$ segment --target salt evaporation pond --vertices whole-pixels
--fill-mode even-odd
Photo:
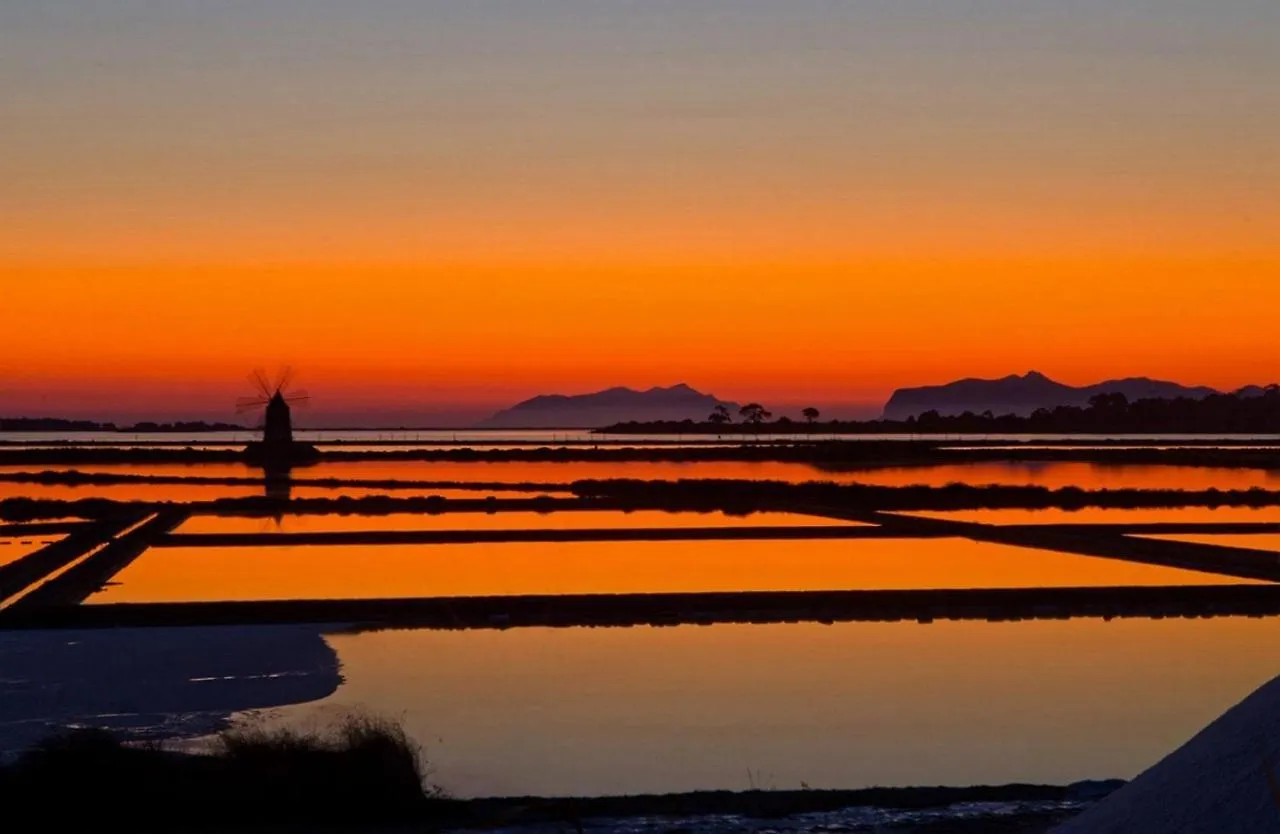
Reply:
[[[914,511],[902,513],[904,515],[954,521],[998,525],[1088,524],[1162,524],[1167,523],[1192,524],[1280,523],[1280,506],[1255,508],[1247,507],[1188,507],[1132,509],[1087,507],[1076,510],[1055,508],[1041,509],[991,509],[948,511]]]
[[[242,721],[315,728],[355,708],[402,718],[411,735],[425,745],[439,784],[461,796],[625,794],[713,789],[782,788],[852,788],[879,785],[1066,783],[1093,778],[1131,778],[1275,673],[1275,643],[1280,637],[1280,620],[1226,618],[1205,620],[1095,620],[982,622],[812,624],[611,629],[515,629],[507,631],[385,631],[325,636],[341,662],[343,682],[333,695],[315,704],[239,717]]]
[[[543,513],[522,511],[365,515],[326,514],[322,515],[286,514],[273,518],[215,515],[195,515],[183,522],[174,532],[179,534],[198,533],[236,534],[276,530],[287,533],[444,530],[611,529],[643,528],[654,529],[729,527],[822,527],[873,526],[857,522],[786,512],[757,512],[744,515],[732,515],[722,512],[671,512],[644,510],[631,511],[597,510],[588,511],[559,510]]]
[[[151,549],[115,576],[107,586],[87,600],[88,604],[119,603],[589,594],[766,591],[1165,586],[1255,584],[1235,577],[953,538],[920,540],[886,539],[855,541],[700,541],[440,544],[428,545],[256,545],[240,547],[161,547]]]
[[[0,535],[0,567],[11,563],[58,540],[56,537],[38,536],[33,536],[16,537]]]
[[[426,749],[435,781],[458,796],[626,794],[717,789],[997,784],[1019,782],[1066,784],[1084,779],[1133,777],[1274,674],[1278,618],[980,621],[609,628],[351,631],[338,626],[249,626],[0,633],[0,751],[19,751],[61,723],[110,726],[130,737],[192,739],[233,723],[320,729],[356,710],[398,719]]]
[[[604,461],[554,462],[435,462],[392,460],[361,460],[345,462],[326,462],[293,470],[295,479],[519,483],[567,483],[580,480],[636,479],[643,480],[717,479],[772,480],[793,483],[824,481],[890,486],[966,484],[975,485],[1036,486],[1054,489],[1071,486],[1087,489],[1123,489],[1236,490],[1280,488],[1280,473],[1262,469],[1195,467],[1156,465],[1116,465],[1075,462],[1001,462],[860,469],[834,469],[796,462],[703,461],[699,462]],[[258,477],[261,471],[239,463],[132,463],[112,464],[2,466],[0,473],[24,471],[69,471],[178,476],[225,477]]]
[[[1170,535],[1144,535],[1143,538],[1149,538],[1180,542],[1269,551],[1280,553],[1280,534],[1174,534]]]

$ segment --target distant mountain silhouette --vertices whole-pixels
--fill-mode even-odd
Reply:
[[[705,420],[717,405],[724,405],[736,416],[739,406],[735,403],[723,401],[681,383],[667,388],[656,387],[643,391],[620,387],[582,395],[543,395],[532,398],[495,414],[477,424],[477,428],[493,429],[538,428],[597,428],[628,421],[656,421]]]
[[[1033,371],[1021,376],[1013,375],[995,380],[965,379],[943,385],[900,389],[894,392],[884,409],[884,419],[901,420],[930,411],[946,416],[971,412],[977,414],[989,411],[996,415],[1012,414],[1026,416],[1042,408],[1051,409],[1062,406],[1085,407],[1091,398],[1101,394],[1123,394],[1128,400],[1189,398],[1200,399],[1219,392],[1206,386],[1190,387],[1172,382],[1142,378],[1111,380],[1084,387],[1073,387],[1052,380],[1040,373]]]

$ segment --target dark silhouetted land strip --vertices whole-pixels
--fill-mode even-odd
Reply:
[[[249,430],[242,425],[216,422],[211,423],[202,421],[169,423],[159,423],[147,421],[119,427],[115,423],[43,417],[39,418],[0,418],[0,432],[22,432],[45,433],[68,432],[117,433],[194,433],[236,431],[243,432]]]
[[[66,537],[0,568],[0,601],[4,601],[111,540],[117,534],[138,521],[138,517],[118,513],[116,517],[80,526]]]
[[[882,514],[877,515],[883,525],[915,535],[948,535],[1039,550],[1046,550],[1206,572],[1271,582],[1280,582],[1280,553],[1265,550],[1146,538],[1119,534],[1124,528],[1118,525],[1104,531],[1077,528],[1070,525],[1045,525],[1001,526],[959,521]],[[828,517],[841,518],[846,514],[836,511],[814,509]]]
[[[557,497],[458,499],[435,496],[396,497],[385,495],[292,499],[249,497],[190,502],[120,501],[103,498],[70,500],[15,498],[0,500],[0,519],[18,522],[67,518],[99,519],[179,507],[192,513],[269,517],[286,513],[313,515],[330,514],[373,515],[420,513],[427,514],[512,511],[553,512],[564,510],[657,510],[675,512],[724,512],[741,515],[759,511],[790,511],[817,506],[848,512],[1007,509],[1142,509],[1204,507],[1262,508],[1280,506],[1280,491],[1259,489],[1239,490],[1088,490],[1072,487],[1053,489],[1036,486],[976,486],[957,484],[941,487],[913,486],[900,487],[822,482],[789,483],[769,481],[717,480],[646,481],[614,479],[554,485],[577,497]]]
[[[934,409],[903,420],[840,421],[819,423],[798,423],[786,418],[744,425],[747,431],[775,433],[811,430],[818,433],[882,434],[1274,434],[1280,422],[1280,389],[1273,385],[1249,395],[1215,394],[1201,398],[1184,397],[1139,399],[1131,402],[1122,394],[1104,394],[1093,397],[1087,407],[1069,406],[1039,409],[1027,416],[971,413],[944,416]],[[727,434],[743,427],[713,422],[632,422],[613,425],[598,431],[613,434],[636,433]]]
[[[1280,451],[1246,445],[1090,444],[1083,446],[1044,444],[968,443],[956,449],[957,442],[897,440],[830,441],[655,447],[605,447],[463,448],[364,450],[329,449],[318,453],[317,462],[330,463],[375,461],[481,463],[774,462],[804,464],[814,468],[816,480],[825,472],[847,472],[870,469],[947,464],[1007,462],[1078,462],[1111,465],[1162,465],[1280,469]],[[99,448],[83,446],[51,448],[0,448],[0,466],[81,466],[107,464],[159,464],[242,463],[240,448]],[[296,470],[299,477],[305,475],[305,468]]]
[[[1049,807],[1016,814],[1023,823],[1065,818],[1085,803],[1120,786],[1119,782],[1092,785],[1085,791],[1072,787],[1020,784],[1002,786],[879,788],[857,790],[717,791],[664,795],[582,798],[516,797],[454,800],[425,784],[427,766],[420,750],[397,724],[356,717],[327,738],[290,732],[223,733],[210,755],[187,755],[146,746],[127,746],[101,730],[79,730],[47,739],[12,762],[0,766],[0,800],[13,818],[39,819],[47,827],[145,831],[314,831],[393,831],[510,829],[521,825],[536,830],[582,829],[585,821],[659,816],[673,822],[728,815],[767,820],[857,808],[890,808],[906,811],[939,810],[962,804],[1043,804]],[[925,823],[896,831],[947,834],[962,830]],[[140,788],[164,801],[141,804],[119,800]]]
[[[46,536],[65,535],[80,529],[84,526],[84,521],[54,521],[52,522],[44,522],[0,524],[0,537]]]
[[[0,482],[76,486],[89,485],[104,486],[137,484],[156,485],[210,486],[243,486],[262,487],[265,481],[261,475],[227,476],[178,475],[163,475],[111,472],[84,472],[77,470],[49,470],[37,472],[12,472],[0,473]],[[315,478],[298,477],[288,479],[289,487],[379,489],[388,491],[440,489],[495,492],[520,491],[568,492],[570,488],[567,483],[479,481],[459,481],[408,479]]]
[[[781,541],[932,537],[928,532],[920,536],[894,528],[814,525],[790,527],[710,527],[567,529],[341,531],[293,533],[220,533],[174,534],[158,539],[154,545],[160,547],[222,547],[276,545],[335,545],[452,544],[490,543],[664,541],[729,541],[760,540]]]
[[[1098,508],[1265,507],[1280,505],[1280,490],[1186,490],[1116,489],[1089,490],[1073,487],[1054,489],[1036,486],[1021,486],[952,484],[940,487],[918,486],[883,486],[824,482],[790,483],[772,481],[712,480],[653,481],[628,479],[573,482],[572,491],[583,498],[606,499],[640,508],[660,507],[738,511],[823,506],[849,511],[854,510],[1072,509]]]
[[[1084,588],[973,589],[560,595],[346,600],[307,600],[92,604],[0,611],[0,628],[169,627],[207,625],[298,623],[345,623],[366,627],[420,627],[441,629],[606,626],[669,626],[685,624],[810,622],[1061,619],[1075,617],[1144,617],[1267,616],[1280,614],[1280,584],[1251,585]]]
[[[1068,802],[1077,799],[1077,791],[1070,787],[1026,785],[959,788],[953,787],[873,788],[857,790],[830,790],[710,791],[664,795],[562,799],[527,797],[466,800],[467,811],[479,820],[501,820],[504,825],[542,825],[577,820],[646,816],[687,817],[698,815],[735,815],[753,818],[775,819],[799,814],[822,813],[857,807],[890,808],[904,810],[921,810],[945,807],[963,803]],[[1098,786],[1104,793],[1119,787],[1123,783],[1116,781]],[[573,817],[566,821],[567,811]]]
[[[257,830],[304,825],[340,826],[349,831],[373,824],[428,822],[440,819],[439,800],[424,790],[422,765],[417,748],[398,727],[371,724],[345,731],[331,743],[292,733],[255,736],[227,734],[213,755],[186,755],[150,747],[126,747],[104,731],[82,730],[49,739],[10,764],[0,767],[0,799],[9,815],[25,816],[60,831],[75,823],[75,828],[117,830]],[[121,799],[142,790],[152,799],[144,804]]]
[[[754,436],[736,435],[730,438],[693,437],[689,438],[659,437],[638,440],[632,437],[611,438],[600,435],[588,439],[567,437],[553,440],[490,439],[478,438],[464,440],[436,438],[410,439],[381,439],[375,436],[358,439],[320,439],[308,433],[308,442],[318,447],[335,449],[376,447],[390,450],[417,447],[446,448],[579,447],[633,447],[639,444],[646,446],[719,446],[762,441]],[[86,440],[74,439],[56,439],[33,441],[0,437],[0,448],[104,448],[119,447],[140,448],[181,446],[219,448],[244,448],[245,439],[204,438],[197,440],[179,440],[160,438],[127,437]],[[240,433],[246,436],[254,432],[241,428]],[[792,437],[780,442],[796,442]]]
[[[137,527],[112,540],[103,548],[15,602],[10,609],[17,612],[54,606],[78,604],[100,588],[113,576],[133,561],[160,536],[178,526],[188,516],[185,512],[170,509],[161,512]]]
[[[1251,535],[1280,534],[1280,522],[1159,522],[1129,523],[1117,521],[1106,523],[1070,523],[1058,525],[1076,534],[1088,536],[1103,534],[1182,536],[1191,535]],[[994,525],[1010,531],[1034,531],[1051,525],[1033,524]]]

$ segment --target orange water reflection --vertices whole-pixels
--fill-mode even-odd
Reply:
[[[1051,509],[1035,510],[1015,509],[914,512],[904,514],[949,520],[1001,525],[1048,524],[1133,524],[1168,523],[1280,523],[1280,507],[1255,508],[1239,507],[1188,507],[1182,508],[1122,509],[1114,508],[1084,508],[1077,510]]]
[[[0,536],[0,566],[8,564],[57,540],[57,538],[43,537],[16,537]]]
[[[1143,536],[1143,538],[1150,538],[1182,542],[1206,544],[1225,547],[1231,547],[1280,552],[1280,534],[1194,534],[1180,535],[1163,535]]]
[[[33,499],[71,501],[92,498],[100,498],[119,501],[162,502],[186,503],[217,500],[223,498],[262,497],[265,492],[265,485],[169,484],[139,484],[75,485],[0,482],[0,500],[22,497]],[[492,495],[499,498],[530,498],[545,494],[540,492],[502,491],[455,489],[420,489],[394,490],[347,487],[332,488],[312,487],[291,487],[289,496],[300,499],[350,497],[355,498],[383,495],[402,498],[436,496],[453,499],[478,499]]]
[[[1205,585],[1238,584],[1243,580],[1210,574],[956,539],[776,542],[762,541],[709,542],[705,541],[470,544],[464,545],[275,546],[232,548],[157,548],[143,555],[89,601],[95,603],[171,601],[369,598],[436,596],[801,590]]]
[[[355,706],[402,718],[409,732],[425,745],[438,782],[459,795],[583,795],[749,788],[747,772],[763,787],[855,788],[874,785],[1064,783],[1087,778],[1133,777],[1276,673],[1280,623],[1274,619],[1233,618],[1201,620],[1087,620],[986,623],[787,625],[612,629],[522,629],[499,632],[392,631],[328,636],[342,663],[344,684],[329,700],[274,712],[272,722],[307,726]]]
[[[1265,470],[1177,466],[1118,466],[1070,462],[1022,463],[1005,462],[884,469],[857,473],[842,473],[838,479],[890,486],[920,485],[941,486],[951,483],[1043,486],[1054,489],[1071,486],[1087,489],[1175,489],[1186,490],[1221,489],[1280,488],[1280,473]]]
[[[184,502],[207,501],[225,497],[250,497],[263,495],[263,488],[258,486],[175,485],[165,484],[76,485],[0,482],[0,500],[11,498],[27,498],[41,500],[75,501],[84,499],[97,498],[119,501],[170,502]]]
[[[605,511],[558,511],[546,513],[519,512],[420,514],[395,514],[368,516],[331,514],[325,515],[285,515],[265,528],[262,518],[226,516],[193,516],[176,529],[177,533],[248,533],[274,529],[284,532],[376,531],[381,530],[475,530],[736,527],[749,526],[782,527],[871,526],[855,522],[782,512],[760,512],[739,516],[719,512]]]
[[[321,478],[519,483],[559,483],[579,480],[626,478],[657,480],[694,479],[743,479],[800,482],[820,480],[898,486],[919,484],[938,486],[953,483],[1010,485],[1037,485],[1052,488],[1075,486],[1087,489],[1116,488],[1165,489],[1219,489],[1280,488],[1280,473],[1267,470],[1173,466],[1118,466],[1069,462],[1018,463],[1006,462],[834,471],[802,463],[772,462],[606,462],[534,463],[431,462],[375,460],[319,464],[294,471],[297,478]],[[239,463],[189,464],[159,464],[154,463],[39,467],[0,467],[0,472],[41,469],[219,477],[253,477],[258,471]]]

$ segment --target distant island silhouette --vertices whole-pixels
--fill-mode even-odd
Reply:
[[[932,410],[900,420],[836,421],[819,422],[815,410],[809,410],[813,418],[801,423],[785,417],[770,421],[759,419],[759,412],[743,413],[743,423],[726,422],[724,412],[714,411],[701,421],[629,422],[615,424],[599,430],[603,433],[690,434],[790,433],[867,434],[1280,434],[1280,385],[1263,388],[1248,388],[1234,394],[1211,393],[1202,397],[1150,398],[1131,401],[1124,393],[1102,393],[1093,395],[1084,407],[1068,405],[1051,408],[1038,408],[1028,415],[966,412],[948,415]]]
[[[713,395],[700,392],[683,383],[668,387],[656,387],[641,391],[623,387],[617,387],[581,395],[542,395],[524,401],[498,412],[476,425],[480,429],[527,429],[592,428],[624,421],[675,421],[699,419],[721,406],[736,414],[740,407],[737,403],[721,400]]]
[[[1223,392],[1204,386],[1185,386],[1178,383],[1141,377],[1108,380],[1087,386],[1076,387],[1057,382],[1035,370],[1022,375],[1012,375],[997,379],[968,378],[940,385],[897,389],[884,407],[882,418],[886,420],[902,420],[933,411],[945,416],[961,415],[968,411],[977,414],[989,411],[997,415],[1012,414],[1026,417],[1041,409],[1052,409],[1063,406],[1086,407],[1095,396],[1119,394],[1130,400],[1187,398],[1200,399]],[[1257,394],[1263,390],[1259,385],[1242,391]]]
[[[756,401],[741,405],[683,384],[639,390],[619,386],[581,395],[539,395],[498,411],[471,428],[482,430],[538,430],[583,429],[612,434],[722,434],[819,432],[828,433],[1280,433],[1280,417],[1275,412],[1276,385],[1249,385],[1228,394],[1209,388],[1141,377],[1111,380],[1074,388],[1034,371],[995,379],[968,378],[940,385],[897,389],[889,399],[879,420],[830,420],[814,407],[799,410],[800,418],[778,416]],[[256,431],[252,427],[234,423],[201,421],[116,423],[49,417],[0,417],[0,432],[206,433]],[[384,426],[388,430],[415,430],[405,426]],[[346,430],[338,426],[325,426],[326,431]]]

